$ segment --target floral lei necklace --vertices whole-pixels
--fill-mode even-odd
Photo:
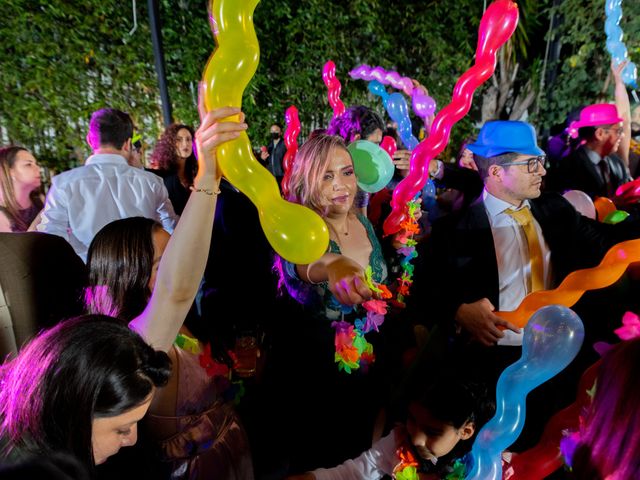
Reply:
[[[371,265],[365,269],[365,280],[369,288],[373,293],[374,298],[363,303],[362,307],[366,310],[366,317],[356,320],[353,325],[344,320],[344,314],[353,311],[352,307],[342,306],[343,320],[332,322],[331,326],[335,329],[335,361],[338,365],[338,370],[350,373],[354,370],[361,369],[364,373],[375,360],[372,345],[366,340],[365,335],[373,330],[377,332],[384,321],[390,301],[394,306],[405,308],[405,297],[409,295],[409,289],[413,281],[414,266],[410,262],[418,255],[415,248],[417,241],[412,237],[420,231],[418,223],[415,217],[420,205],[418,201],[414,200],[407,203],[408,213],[408,219],[401,224],[403,231],[395,238],[402,246],[396,250],[403,257],[401,261],[402,272],[398,280],[397,295],[395,301],[392,294],[385,285],[373,281]]]
[[[232,350],[227,352],[233,363],[230,367],[227,363],[215,360],[212,356],[210,343],[206,343],[203,348],[200,342],[196,339],[180,333],[176,337],[174,344],[181,349],[198,356],[199,364],[206,372],[209,377],[212,377],[222,397],[227,401],[233,401],[234,404],[238,404],[245,391],[244,385],[242,380],[232,380],[232,372],[237,364],[237,358]]]

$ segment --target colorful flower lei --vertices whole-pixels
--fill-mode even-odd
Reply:
[[[232,381],[232,370],[237,366],[237,359],[235,355],[232,351],[227,351],[233,363],[231,367],[225,363],[213,359],[211,351],[211,347],[209,343],[205,344],[203,349],[199,340],[183,334],[178,334],[175,341],[175,345],[184,350],[198,356],[200,366],[204,369],[209,377],[212,377],[222,397],[227,401],[233,401],[236,405],[245,392],[244,383],[240,380]]]
[[[419,465],[414,456],[412,451],[404,446],[402,446],[395,452],[399,458],[399,463],[393,468],[392,477],[396,480],[418,480],[419,477],[417,472],[417,468]]]
[[[388,301],[402,308],[406,306],[404,302],[405,297],[409,295],[409,289],[413,281],[413,275],[414,267],[410,262],[418,255],[415,248],[416,240],[412,237],[420,231],[415,215],[420,207],[420,203],[415,200],[407,203],[408,213],[408,220],[402,223],[403,232],[396,238],[403,246],[396,251],[403,256],[401,264],[403,270],[401,275],[398,279],[398,287],[396,300],[392,300],[393,295],[386,286],[373,281],[371,265],[365,269],[365,282],[374,295],[374,299],[365,302],[361,305],[367,312],[366,317],[356,320],[353,325],[343,320],[334,322],[330,325],[336,330],[334,342],[335,348],[335,361],[338,365],[339,370],[350,374],[353,370],[360,369],[365,372],[375,360],[372,345],[366,340],[365,335],[373,330],[377,332],[384,321],[388,308]],[[342,306],[343,312],[348,313],[353,309]]]
[[[410,262],[419,255],[418,254],[415,247],[417,243],[413,236],[421,231],[416,217],[416,213],[420,208],[420,203],[415,199],[407,203],[408,215],[407,220],[401,223],[401,232],[397,235],[396,240],[403,245],[395,251],[404,257],[401,261],[402,273],[398,280],[397,296],[395,302],[396,306],[402,308],[406,307],[405,301],[405,297],[409,295],[409,290],[413,282],[414,265]]]

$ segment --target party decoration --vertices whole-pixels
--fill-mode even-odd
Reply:
[[[287,149],[283,158],[283,163],[284,175],[281,186],[285,199],[289,194],[289,181],[291,173],[291,168],[298,150],[298,146],[297,139],[300,133],[301,129],[297,108],[292,105],[285,111],[285,122],[286,124],[284,142]]]
[[[395,480],[418,480],[419,478],[417,471],[419,464],[414,455],[411,449],[403,446],[396,450],[396,454],[399,460],[392,473],[392,478]]]
[[[494,74],[496,63],[496,52],[512,35],[518,23],[518,6],[510,0],[496,0],[488,6],[480,22],[478,43],[476,51],[475,64],[460,77],[454,89],[451,103],[439,111],[431,127],[430,134],[412,153],[410,174],[399,183],[394,192],[392,200],[392,211],[385,221],[383,227],[385,235],[396,233],[406,215],[405,206],[422,188],[428,179],[428,169],[429,161],[442,152],[448,143],[452,126],[462,118],[470,110],[473,94],[478,87]]]
[[[622,15],[622,7],[621,9],[622,0],[605,0],[605,12],[606,16],[605,25],[605,32],[607,36],[606,47],[616,66],[628,59],[628,54],[627,49],[622,40],[623,36],[623,32],[619,25]],[[637,67],[633,62],[629,62],[624,68],[622,72],[622,79],[625,84],[633,88],[637,88]]]
[[[471,451],[472,465],[466,480],[502,480],[502,452],[515,442],[524,427],[526,411],[526,397],[528,393],[560,372],[574,359],[581,347],[584,337],[584,326],[577,314],[568,308],[558,305],[549,305],[538,310],[530,320],[524,330],[522,356],[517,362],[506,368],[499,378],[496,389],[496,414],[479,432]]]
[[[615,224],[619,223],[623,221],[627,218],[629,217],[629,213],[625,211],[620,210],[616,210],[614,211],[609,214],[604,218],[603,223],[610,224]]]
[[[270,244],[279,255],[295,264],[309,264],[321,257],[326,251],[329,239],[327,226],[320,216],[303,206],[287,202],[282,199],[276,180],[256,159],[246,132],[241,132],[238,138],[219,145],[217,153],[218,163],[224,176],[256,205],[259,213],[261,225]],[[253,11],[260,0],[213,0],[210,6],[211,27],[217,43],[217,48],[207,62],[203,75],[205,106],[207,111],[227,106],[241,107],[243,91],[255,72],[259,61],[259,47],[253,21]],[[239,120],[237,115],[232,120]]]
[[[602,222],[607,216],[616,210],[615,205],[612,200],[606,197],[596,197],[594,201],[594,205],[597,213],[597,219]]]
[[[381,142],[380,147],[388,153],[389,157],[393,160],[394,155],[397,150],[397,144],[395,139],[391,136],[384,136]]]
[[[552,290],[541,290],[531,293],[525,297],[516,310],[496,312],[497,315],[519,327],[524,327],[529,317],[543,305],[556,304],[572,307],[586,291],[603,288],[609,286],[619,279],[626,270],[629,264],[640,261],[640,238],[619,243],[613,246],[606,254],[598,266],[575,271],[569,274],[558,287]]]
[[[627,311],[623,316],[622,321],[622,326],[614,330],[614,333],[622,340],[629,340],[635,338],[640,337],[640,318],[635,313]]]
[[[352,78],[370,81],[374,80],[384,85],[390,85],[396,89],[404,91],[405,94],[411,97],[414,112],[425,122],[429,116],[435,114],[436,104],[434,99],[428,95],[422,87],[414,85],[413,81],[408,77],[401,77],[396,71],[387,71],[378,66],[372,67],[365,65],[360,65],[354,69],[349,73]]]
[[[341,84],[339,80],[336,76],[336,67],[333,61],[329,60],[324,64],[322,75],[323,80],[328,89],[328,101],[333,110],[333,119],[341,116],[345,111],[345,104],[340,100]]]
[[[594,204],[591,198],[587,194],[582,191],[578,190],[569,190],[563,194],[563,197],[568,200],[577,211],[584,216],[596,220],[596,209]]]
[[[385,108],[391,119],[395,121],[398,125],[398,133],[407,149],[412,150],[418,145],[418,141],[412,133],[412,127],[406,102],[402,94],[398,93],[388,94],[385,87],[379,82],[374,80],[369,83],[368,88],[371,93],[382,98]]]
[[[358,185],[361,189],[367,192],[374,193],[385,187],[393,177],[394,169],[394,165],[386,152],[373,142],[363,140],[359,140],[349,144],[348,149],[352,157]]]
[[[545,478],[563,465],[562,456],[560,446],[565,431],[578,431],[580,417],[591,403],[591,391],[595,382],[601,361],[599,361],[592,365],[582,374],[578,388],[576,401],[550,418],[538,443],[528,450],[513,456],[511,464],[514,480],[537,480]]]

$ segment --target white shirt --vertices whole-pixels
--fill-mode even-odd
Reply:
[[[512,311],[516,309],[524,298],[529,292],[528,285],[530,285],[531,267],[526,236],[523,230],[516,220],[505,212],[508,209],[520,210],[526,206],[529,207],[529,203],[526,199],[520,208],[515,209],[513,205],[492,195],[485,189],[483,193],[483,201],[489,220],[493,237],[498,267],[499,285],[499,304],[496,308],[501,311]],[[533,218],[534,225],[538,238],[542,253],[544,273],[544,286],[547,290],[551,283],[551,277],[550,250],[545,240],[538,222]],[[504,330],[505,336],[498,341],[498,345],[522,345],[522,333],[517,334],[509,330]]]
[[[155,174],[130,166],[124,157],[114,154],[95,154],[88,158],[85,165],[62,173],[53,177],[51,187],[47,195],[40,223],[36,227],[38,231],[57,235],[66,239],[85,263],[89,244],[96,233],[106,225],[114,220],[137,216],[149,218],[159,221],[165,230],[172,233],[178,218],[175,214],[162,179]]]
[[[321,468],[312,472],[316,480],[378,480],[382,478],[386,475],[391,475],[395,466],[400,462],[396,452],[399,447],[397,440],[402,435],[397,427],[386,436],[375,442],[371,449],[367,450],[358,457],[354,459],[348,460],[342,464],[332,468],[327,469]]]

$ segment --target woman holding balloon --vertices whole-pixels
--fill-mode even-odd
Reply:
[[[308,318],[295,323],[295,337],[289,341],[289,358],[297,359],[288,365],[290,377],[296,378],[294,394],[282,396],[292,404],[287,408],[288,424],[314,433],[305,437],[305,442],[291,445],[292,473],[340,463],[370,447],[372,440],[372,429],[387,388],[382,380],[381,360],[384,356],[384,345],[376,344],[376,362],[365,375],[365,364],[352,365],[353,375],[338,370],[334,342],[339,324],[350,324],[367,314],[360,305],[372,298],[373,293],[366,278],[369,270],[371,279],[376,285],[387,281],[387,264],[371,224],[353,205],[358,186],[351,155],[340,137],[317,133],[300,148],[291,171],[288,200],[309,207],[324,219],[330,234],[330,247],[320,259],[309,264],[294,264],[281,258],[276,259],[276,266],[290,295],[302,305]],[[382,334],[374,332],[370,335],[372,342],[382,342]],[[294,431],[288,437],[297,438],[305,433]],[[328,444],[325,438],[333,438]]]

